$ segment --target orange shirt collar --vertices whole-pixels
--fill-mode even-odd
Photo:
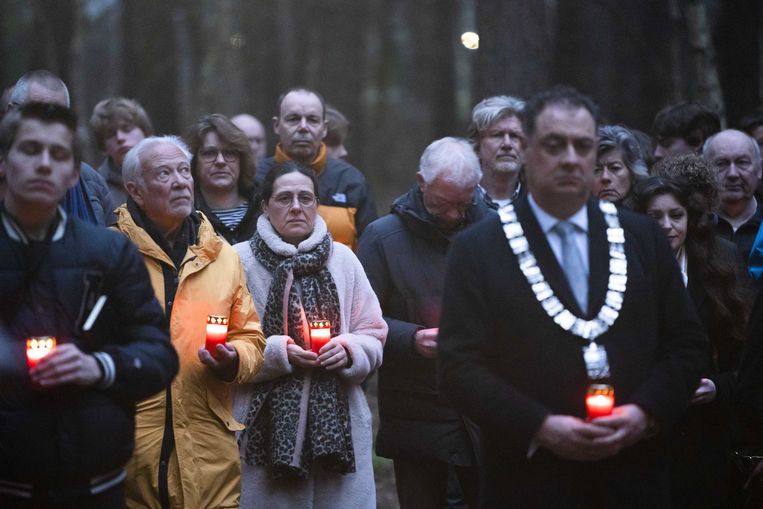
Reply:
[[[320,175],[325,168],[327,160],[327,153],[325,144],[321,143],[318,153],[309,166],[315,171],[316,175]],[[276,147],[274,158],[277,163],[282,163],[292,159],[292,158],[288,156],[282,148],[281,143],[278,143]]]

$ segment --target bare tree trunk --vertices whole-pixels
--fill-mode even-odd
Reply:
[[[35,0],[31,2],[33,13],[33,23],[32,30],[35,35],[32,39],[33,43],[31,54],[31,66],[28,70],[44,68],[59,75],[65,82],[69,82],[71,44],[72,32],[71,28],[74,22],[74,6],[72,0]]]
[[[71,32],[70,52],[71,56],[69,74],[71,78],[68,84],[69,91],[72,97],[80,99],[85,97],[86,90],[84,82],[84,58],[85,60],[83,36],[86,29],[87,23],[82,7],[82,0],[73,0],[73,23],[70,28]],[[88,111],[83,111],[81,102],[77,101],[72,104],[74,110],[80,118],[87,118]]]
[[[725,117],[724,103],[716,66],[715,50],[711,43],[706,11],[704,3],[696,0],[689,2],[686,6],[686,19],[689,45],[692,55],[696,80],[697,99],[705,104],[714,106],[723,121]]]
[[[177,122],[182,126],[188,125],[193,120],[194,102],[194,76],[195,62],[191,40],[189,17],[185,5],[181,2],[174,6],[171,20],[174,36],[174,44],[177,50],[177,65],[176,102],[178,114]]]
[[[759,0],[721,0],[719,4],[718,18],[714,35],[714,40],[718,53],[719,61],[718,68],[727,114],[728,125],[737,126],[740,118],[757,106],[761,105],[761,73],[762,69],[761,54],[761,24],[763,20],[763,6]]]
[[[478,52],[475,73],[477,99],[498,94],[506,94],[526,96],[549,85],[552,60],[554,54],[556,27],[554,13],[556,6],[556,0],[548,0],[528,2],[519,0],[478,0],[476,14],[478,32],[480,36],[480,48]]]
[[[682,36],[683,19],[679,7],[679,0],[668,0],[671,25],[671,40],[670,45],[671,61],[670,70],[672,82],[671,93],[671,102],[675,103],[685,98],[685,85],[683,81]]]
[[[295,24],[294,14],[295,10],[293,5],[292,0],[279,0],[276,5],[275,19],[277,30],[275,42],[276,42],[275,52],[277,56],[277,67],[273,68],[275,78],[279,84],[278,89],[284,89],[290,86],[297,84],[298,78],[304,79],[300,74],[298,70],[299,60],[297,56],[295,40],[295,35],[297,31]]]
[[[241,55],[244,42],[236,24],[237,1],[231,0],[214,1],[204,0],[201,4],[202,12],[215,12],[214,16],[200,16],[196,37],[200,39],[199,49],[200,55],[199,62],[200,66],[198,78],[193,84],[196,91],[196,99],[191,110],[193,113],[191,121],[206,113],[219,112],[229,115],[237,110],[239,99],[243,94],[243,77]]]

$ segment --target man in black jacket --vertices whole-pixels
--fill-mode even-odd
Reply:
[[[328,155],[324,139],[327,134],[326,105],[322,95],[317,91],[300,87],[287,89],[279,98],[277,105],[277,115],[273,117],[273,128],[279,139],[274,156],[257,161],[256,180],[261,184],[267,174],[272,168],[289,160],[295,160],[314,170],[317,178],[319,198],[318,212],[325,221],[334,241],[340,242],[355,250],[360,236],[367,225],[377,217],[376,207],[367,180],[362,172],[342,159],[337,159]]]
[[[29,103],[5,116],[0,127],[0,172],[7,178],[7,192],[0,206],[0,348],[3,353],[0,363],[0,507],[58,507],[109,508],[123,507],[124,465],[133,452],[135,402],[164,388],[178,370],[177,356],[169,341],[166,324],[151,287],[143,261],[131,243],[117,233],[90,225],[66,214],[59,203],[65,192],[78,181],[79,155],[75,140],[76,119],[69,110],[53,104]],[[40,336],[55,337],[58,345],[29,370],[25,358],[26,339]]]
[[[474,440],[470,427],[458,413],[440,399],[436,384],[437,340],[446,255],[454,233],[492,213],[477,185],[482,177],[479,162],[471,146],[463,139],[444,138],[429,145],[422,156],[416,184],[405,194],[395,200],[390,214],[371,223],[361,237],[358,254],[381,305],[389,329],[379,381],[380,426],[376,446],[379,455],[394,459],[397,489],[401,508],[439,508],[444,506],[449,465],[457,471],[463,494],[470,507],[476,507],[477,479]]]
[[[438,367],[442,391],[456,407],[479,425],[482,433],[481,502],[485,508],[526,507],[669,508],[664,436],[657,433],[668,429],[686,407],[699,382],[707,340],[690,301],[667,239],[654,222],[589,196],[596,159],[596,106],[570,87],[559,87],[538,93],[527,101],[521,120],[527,137],[525,164],[528,194],[458,236],[449,252],[438,347]],[[614,387],[614,408],[609,415],[586,419],[586,396],[589,385],[606,383]]]

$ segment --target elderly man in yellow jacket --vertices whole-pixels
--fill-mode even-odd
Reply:
[[[128,468],[126,487],[128,507],[169,508],[230,508],[239,506],[240,480],[239,456],[234,432],[244,428],[232,416],[232,383],[249,382],[261,366],[264,341],[259,322],[237,254],[226,242],[216,235],[210,222],[193,208],[193,183],[190,167],[191,156],[185,144],[176,137],[148,137],[130,150],[123,162],[123,179],[130,198],[117,211],[117,228],[135,244],[143,255],[157,299],[163,305],[170,327],[171,339],[180,359],[180,371],[169,389],[139,403],[136,419],[136,450]],[[204,346],[207,315],[228,316],[228,342],[207,351]]]

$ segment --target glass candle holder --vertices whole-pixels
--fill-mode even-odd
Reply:
[[[317,354],[318,354],[320,350],[331,338],[331,322],[328,320],[317,320],[309,323],[310,330],[311,350]]]
[[[615,400],[614,388],[608,384],[591,384],[587,390],[586,399],[586,407],[589,420],[605,416],[611,415],[614,406]]]
[[[26,356],[29,369],[34,367],[56,347],[57,339],[52,336],[34,336],[26,339]]]
[[[217,345],[226,343],[228,327],[228,317],[214,315],[207,316],[206,329],[205,349],[215,358],[217,358]]]

